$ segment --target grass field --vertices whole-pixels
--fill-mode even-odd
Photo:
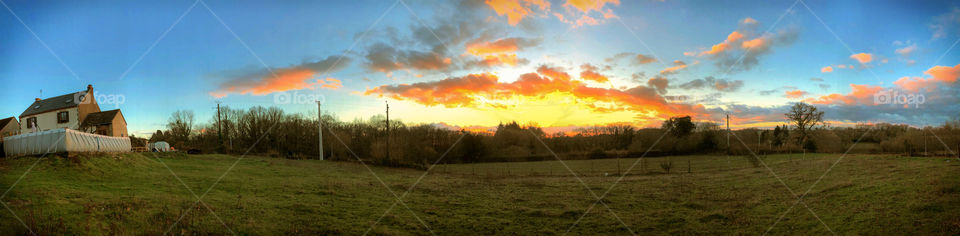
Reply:
[[[175,234],[364,234],[430,234],[417,217],[438,235],[504,234],[606,234],[763,234],[776,222],[771,234],[859,234],[960,234],[960,163],[957,159],[859,155],[848,156],[831,169],[839,154],[773,155],[762,159],[767,167],[755,167],[743,156],[685,156],[647,159],[641,162],[609,192],[602,204],[586,212],[596,199],[590,190],[601,196],[638,159],[573,160],[565,162],[489,163],[436,166],[377,226],[370,227],[397,199],[366,167],[357,163],[291,160],[255,157],[243,158],[228,174],[223,175],[236,160],[237,156],[164,154],[159,161],[150,154],[127,154],[120,156],[68,158],[44,158],[18,183],[18,179],[37,161],[36,157],[0,159],[0,187],[5,190],[16,184],[2,199],[23,223],[4,208],[0,214],[0,231],[9,234],[31,234],[24,224],[37,234],[160,234],[167,232]],[[370,167],[396,195],[402,195],[424,172],[419,170]],[[830,172],[792,209],[798,195],[804,194],[829,168]],[[671,173],[665,173],[659,163],[673,161]],[[195,195],[203,197],[203,203],[194,207]],[[571,176],[567,166],[581,178]],[[780,222],[776,220],[789,209]]]

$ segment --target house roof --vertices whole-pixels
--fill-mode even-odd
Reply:
[[[5,127],[13,121],[15,121],[14,118],[16,117],[8,117],[10,118],[0,119],[0,128],[1,130],[4,126]]]
[[[36,101],[29,106],[19,117],[23,117],[47,112],[66,108],[77,107],[79,102],[74,100],[74,98],[81,98],[86,95],[87,91],[81,91],[79,92],[71,93],[54,97]]]
[[[91,113],[86,116],[82,122],[81,126],[84,127],[99,125],[107,124],[111,124],[116,116],[120,115],[120,109],[114,109],[116,110],[103,111],[101,112]]]

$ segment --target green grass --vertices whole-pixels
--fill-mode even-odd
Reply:
[[[571,160],[564,162],[535,162],[438,165],[404,199],[371,230],[372,234],[427,234],[424,227],[411,211],[436,233],[446,235],[505,234],[562,234],[571,228],[571,234],[681,234],[764,234],[797,199],[780,181],[800,196],[840,157],[835,154],[772,155],[763,159],[775,175],[765,167],[755,167],[743,156],[686,156],[646,159],[611,190],[602,203],[589,211],[575,227],[570,228],[596,199],[587,189],[601,195],[619,178],[618,171],[622,174],[638,159]],[[161,234],[168,231],[175,234],[272,234],[363,234],[397,200],[365,166],[356,163],[290,160],[255,157],[244,158],[210,190],[206,192],[238,158],[226,155],[163,155],[160,162],[149,154],[128,154],[112,157],[44,158],[2,199],[36,234]],[[845,157],[769,232],[775,234],[830,234],[818,218],[838,234],[960,234],[960,163],[957,159],[859,155]],[[397,195],[402,195],[424,172],[419,170],[370,167]],[[37,161],[37,157],[0,159],[0,190],[6,190]],[[7,210],[0,211],[0,231],[9,234],[31,233]],[[197,195],[206,194],[202,205],[192,206],[196,199],[184,184]],[[664,173],[659,163],[673,161],[671,173]],[[568,166],[584,183],[570,174]]]

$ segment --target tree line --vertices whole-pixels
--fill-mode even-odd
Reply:
[[[694,122],[690,116],[673,117],[664,121],[659,128],[639,128],[626,123],[578,128],[572,132],[547,133],[540,127],[512,122],[499,125],[490,133],[455,130],[432,124],[412,124],[394,120],[388,121],[381,115],[344,122],[329,114],[321,115],[323,130],[318,132],[317,118],[295,113],[287,113],[276,107],[254,107],[247,109],[222,108],[219,115],[208,118],[206,122],[198,123],[192,111],[183,110],[174,112],[169,118],[165,130],[157,130],[148,141],[165,141],[181,151],[259,155],[297,159],[319,159],[318,135],[323,132],[323,155],[327,160],[358,161],[379,165],[422,168],[436,162],[456,163],[553,160],[558,157],[562,159],[577,159],[702,154],[759,155],[771,153],[816,152],[843,153],[849,150],[854,153],[895,153],[909,155],[949,155],[949,150],[945,146],[957,144],[960,139],[960,120],[947,122],[941,126],[916,128],[901,124],[861,124],[850,127],[832,127],[823,122],[823,112],[808,104],[798,103],[784,115],[784,124],[772,129],[751,128],[728,131],[719,124],[710,122]]]

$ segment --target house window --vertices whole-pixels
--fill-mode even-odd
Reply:
[[[36,122],[36,117],[31,117],[27,119],[27,128],[29,129],[34,128],[34,126]]]
[[[57,113],[57,117],[58,123],[67,123],[69,120],[69,113],[65,111]]]

